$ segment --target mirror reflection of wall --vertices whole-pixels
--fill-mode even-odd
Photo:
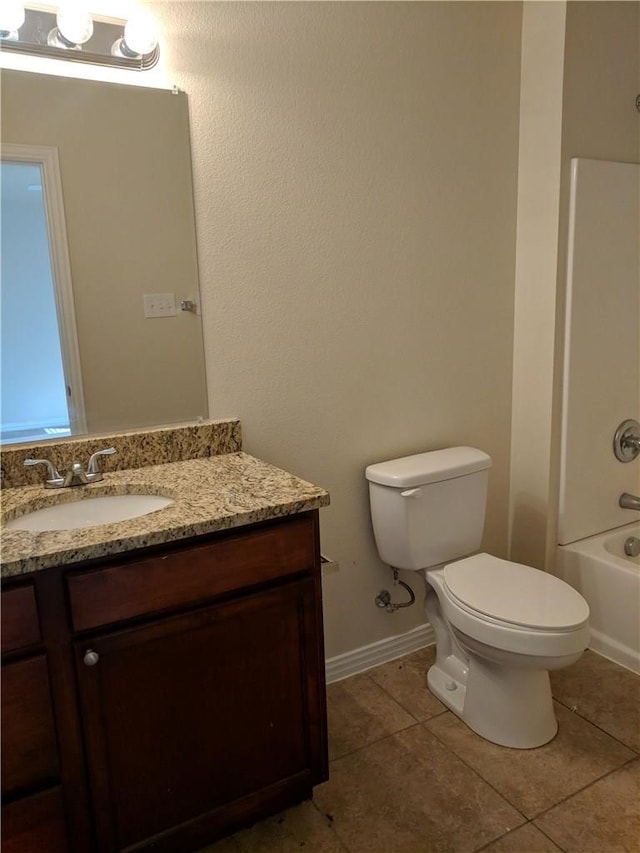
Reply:
[[[2,93],[2,142],[56,147],[59,159],[88,434],[188,421],[207,416],[206,388],[200,316],[180,308],[183,299],[199,304],[187,99],[184,93],[4,70],[0,82]],[[145,297],[173,293],[176,315],[145,318]],[[26,311],[18,334],[32,338],[34,316]],[[35,392],[26,386],[21,390],[25,404]],[[3,217],[3,240],[8,226]]]

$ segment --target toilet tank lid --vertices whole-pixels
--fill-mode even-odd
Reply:
[[[426,452],[370,465],[366,468],[365,477],[372,482],[398,488],[414,487],[447,480],[490,468],[491,464],[491,457],[484,452],[475,448],[461,446]]]

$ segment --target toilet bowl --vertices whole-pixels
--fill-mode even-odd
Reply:
[[[552,740],[557,730],[548,673],[577,661],[589,643],[589,606],[579,593],[563,581],[538,569],[477,552],[482,539],[490,457],[476,448],[459,447],[433,451],[371,465],[366,469],[374,534],[380,558],[394,568],[420,572],[426,584],[425,612],[436,636],[436,663],[429,669],[427,681],[430,690],[474,731],[494,743],[515,748],[534,748]]]
[[[432,692],[478,734],[495,743],[516,748],[533,748],[544,744],[555,736],[557,729],[548,672],[568,666],[580,658],[589,641],[588,607],[581,595],[555,577],[527,566],[481,554],[443,567],[424,571],[427,593],[426,611],[436,634],[437,657],[428,674],[428,685]],[[499,589],[499,594],[493,596],[491,589]],[[440,610],[440,619],[433,611]]]

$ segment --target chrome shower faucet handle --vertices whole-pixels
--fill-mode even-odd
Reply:
[[[613,446],[614,453],[617,459],[622,462],[629,462],[635,459],[640,453],[640,423],[634,419],[627,419],[619,425],[614,435]]]

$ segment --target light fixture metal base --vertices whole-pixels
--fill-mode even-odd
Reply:
[[[86,63],[141,71],[150,69],[157,64],[159,57],[158,46],[150,54],[128,56],[112,55],[111,51],[114,43],[123,37],[125,20],[93,16],[94,26],[92,37],[82,46],[63,46],[61,42],[47,43],[49,34],[57,28],[56,14],[51,10],[25,8],[25,21],[15,39],[15,32],[4,36],[0,33],[2,51],[19,53],[46,58]]]

